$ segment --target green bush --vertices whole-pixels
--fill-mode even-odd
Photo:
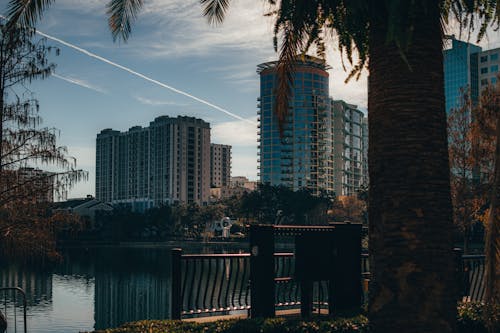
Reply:
[[[295,319],[277,318],[263,319],[259,318],[255,319],[223,320],[205,323],[199,323],[183,321],[165,320],[149,320],[127,323],[118,328],[93,332],[97,333],[365,333],[369,332],[369,327],[368,319],[361,314],[355,317],[304,321]],[[500,307],[489,309],[482,303],[466,302],[458,304],[457,327],[457,333],[488,333],[486,317],[489,323],[500,323]]]
[[[198,323],[182,321],[164,320],[159,320],[141,321],[125,324],[118,328],[99,331],[93,333],[324,333],[328,332],[351,333],[360,333],[367,332],[368,322],[365,316],[358,316],[347,319],[321,320],[303,321],[280,318],[262,319],[222,320],[213,322],[203,323]]]

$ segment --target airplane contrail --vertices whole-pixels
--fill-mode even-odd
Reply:
[[[52,73],[51,76],[52,76],[70,83],[86,88],[92,90],[102,93],[106,93],[106,91],[98,87],[96,87],[85,82],[84,82],[81,80],[60,75],[56,73]]]
[[[46,38],[54,41],[73,49],[90,57],[94,58],[117,68],[121,69],[145,80],[177,93],[185,96],[206,105],[211,107],[232,117],[246,122],[256,126],[256,123],[248,119],[242,117],[223,108],[216,105],[205,100],[192,95],[184,91],[178,89],[142,74],[122,65],[121,65],[75,45],[37,30],[36,29],[36,33]]]

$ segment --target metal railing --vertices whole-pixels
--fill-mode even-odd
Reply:
[[[250,274],[249,261],[250,254],[246,253],[236,254],[190,254],[182,255],[181,249],[173,249],[172,272],[172,318],[177,319],[183,316],[202,314],[208,315],[214,313],[226,314],[232,311],[248,310],[250,306],[249,278]]]
[[[182,249],[173,249],[172,254],[172,319],[179,319],[183,317],[219,315],[248,311],[251,307],[250,300],[250,253],[226,254],[182,254]],[[277,310],[296,308],[300,307],[301,301],[300,284],[294,279],[295,273],[295,257],[293,252],[274,253],[275,287],[275,306]],[[464,300],[475,301],[481,301],[484,296],[484,255],[463,255],[464,282],[463,289]],[[313,305],[315,310],[319,312],[323,309],[328,308],[328,281],[316,281],[313,286]],[[362,277],[363,296],[366,301],[370,276],[369,255],[363,252],[360,260]]]
[[[463,255],[462,257],[464,280],[463,293],[465,301],[483,301],[485,294],[484,278],[485,274],[485,255]]]
[[[3,305],[1,306],[1,310],[7,322],[7,328],[6,332],[22,332],[27,333],[27,312],[26,314],[27,304],[26,295],[23,289],[16,287],[4,287],[0,289],[0,299],[3,299]],[[22,325],[22,329],[18,327]],[[18,314],[20,310],[22,313]]]

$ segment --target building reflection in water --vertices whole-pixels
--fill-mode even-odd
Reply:
[[[0,287],[21,287],[26,293],[27,301],[27,305],[40,307],[45,306],[50,306],[52,302],[52,273],[41,270],[31,269],[27,267],[14,265],[5,265],[0,271]],[[5,294],[5,295],[9,301],[13,297],[13,293],[9,292]],[[0,294],[0,298],[4,298],[4,294]]]
[[[95,308],[95,329],[101,329],[118,326],[123,323],[131,321],[147,319],[166,319],[169,315],[170,278],[168,273],[169,265],[169,251],[158,249],[120,249],[102,255],[95,273]]]

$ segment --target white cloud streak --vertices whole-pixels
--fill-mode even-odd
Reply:
[[[51,75],[54,77],[62,80],[79,86],[85,88],[101,93],[106,93],[108,92],[101,88],[91,84],[81,79],[74,78],[60,75],[61,74],[52,73]]]
[[[248,123],[252,125],[256,125],[256,123],[240,116],[214,104],[203,99],[197,97],[186,92],[149,77],[124,66],[79,47],[75,45],[37,30],[37,34],[66,46],[86,55],[93,58],[134,75],[152,83],[189,98],[206,105],[216,110],[236,119],[241,120]]]
[[[166,101],[151,99],[139,96],[134,96],[135,99],[141,103],[146,105],[155,106],[164,106],[168,105],[173,106],[187,106],[190,104],[186,103],[179,103],[170,101]]]
[[[234,146],[242,146],[257,147],[257,127],[251,127],[241,121],[231,121],[213,125],[211,130],[211,134],[213,141],[217,142],[230,144]],[[253,117],[251,121],[253,122],[257,118]]]

